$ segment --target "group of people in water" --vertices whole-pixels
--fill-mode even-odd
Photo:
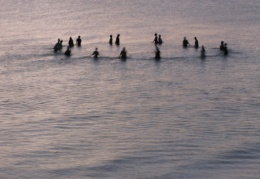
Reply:
[[[156,32],[155,35],[153,42],[151,42],[155,44],[155,59],[159,60],[161,57],[160,49],[159,49],[158,45],[160,45],[164,42],[163,41],[160,34],[158,37]],[[65,51],[64,55],[69,56],[71,55],[71,51],[70,48],[74,46],[74,42],[72,38],[73,37],[70,37],[68,42],[68,46],[66,51]],[[58,39],[58,41],[53,48],[55,53],[56,52],[61,51],[62,47],[63,40]],[[222,51],[224,55],[228,55],[227,43],[225,43],[222,41],[221,40],[220,51]],[[123,59],[126,59],[127,57],[127,52],[125,46],[121,51],[119,57]],[[183,48],[187,48],[187,47],[191,46],[189,42],[186,37],[184,37],[183,42]],[[206,51],[204,46],[202,44],[201,49],[201,56],[202,58],[206,57]],[[98,48],[96,48],[94,52],[93,52],[91,56],[95,57],[93,58],[98,58],[99,56]],[[120,44],[120,34],[117,34],[116,40],[115,43],[118,47]],[[199,48],[199,43],[197,37],[194,37],[195,42],[194,44],[194,48]],[[80,47],[82,41],[80,36],[78,36],[78,38],[76,40],[76,45]],[[113,37],[114,36],[110,35],[109,44],[112,45],[113,45]]]

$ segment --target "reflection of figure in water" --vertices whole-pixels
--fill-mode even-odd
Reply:
[[[195,41],[195,48],[198,48],[199,47],[199,43],[196,37],[194,37]]]
[[[82,41],[79,35],[76,41],[76,44],[79,46],[81,46],[81,41]]]
[[[92,55],[94,58],[98,58],[99,54],[98,49],[97,47],[94,52],[93,51]]]
[[[112,45],[113,43],[113,39],[112,35],[110,35],[109,44]]]
[[[189,44],[188,40],[187,40],[185,36],[183,42],[183,47],[187,47]]]
[[[224,41],[221,41],[220,50],[220,51],[224,51]]]
[[[55,45],[53,49],[54,49],[54,52],[60,51],[62,46],[61,44],[62,42],[59,38],[58,41]]]
[[[71,52],[68,46],[67,49],[64,54],[64,55],[69,56],[71,55]]]
[[[155,37],[153,41],[154,44],[158,44],[158,40],[157,33],[155,33]]]
[[[120,34],[118,34],[116,38],[115,44],[119,46],[120,44],[120,38],[119,40]]]
[[[202,44],[201,51],[201,58],[204,58],[206,55],[206,51],[204,46]]]
[[[127,57],[127,52],[125,48],[126,47],[124,47],[121,52],[119,57],[122,59],[126,59]]]
[[[74,43],[72,38],[71,36],[68,43],[70,47],[73,47],[74,45]]]
[[[228,55],[227,43],[225,43],[224,45],[223,52],[224,50],[224,55]]]
[[[160,46],[163,42],[160,34],[159,36],[158,40],[158,44],[160,44]]]
[[[161,59],[160,52],[159,48],[156,46],[155,57],[156,60],[160,60]]]

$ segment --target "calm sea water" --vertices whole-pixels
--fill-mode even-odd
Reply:
[[[260,64],[259,60],[260,52],[260,0],[199,0],[195,1],[175,0],[73,0],[51,0],[0,0],[1,29],[0,40],[0,178],[43,178],[102,178],[117,179],[134,178],[138,179],[207,178],[260,178]],[[79,34],[82,38],[82,48],[73,47],[71,57],[65,57],[62,52],[55,54],[52,49],[58,38],[63,39],[65,47],[70,36],[75,40]],[[185,35],[192,45],[196,35],[200,43],[206,47],[207,57],[201,60],[199,51],[193,48],[183,49],[181,44]],[[155,32],[161,34],[165,43],[160,47],[162,58],[159,62],[153,59],[155,47],[152,43]],[[117,33],[121,33],[121,47],[109,46],[108,42],[110,33],[115,37]],[[230,54],[225,57],[219,52],[218,48],[222,40],[228,43]],[[127,48],[130,58],[124,62],[117,58],[123,46]],[[96,46],[102,56],[96,60],[89,57]]]

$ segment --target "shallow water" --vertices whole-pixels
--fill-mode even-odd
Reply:
[[[191,1],[156,0],[128,1],[122,0],[54,1],[34,1],[0,0],[1,4],[0,85],[0,178],[163,178],[259,178],[260,162],[260,140],[259,109],[260,105],[259,36],[260,3],[256,0],[243,1],[235,0],[226,1],[222,0],[212,1],[207,0]],[[82,38],[82,48],[72,47],[72,57],[65,57],[62,52],[54,54],[52,49],[58,38],[63,39],[65,47],[70,36],[75,40],[79,34]],[[206,46],[207,55],[206,59],[201,59],[199,50],[192,48],[183,49],[181,43],[184,36],[193,44],[193,37],[197,36],[200,43]],[[151,43],[155,32],[161,34],[165,43],[160,47],[162,58],[159,62],[153,59],[155,46]],[[114,39],[117,33],[121,33],[121,47],[108,46],[109,35],[113,33]],[[227,41],[230,53],[226,57],[217,50],[221,40]],[[130,57],[125,62],[117,58],[123,46],[127,48]],[[101,54],[99,59],[89,58],[96,46]]]

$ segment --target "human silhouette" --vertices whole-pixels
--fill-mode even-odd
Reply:
[[[112,45],[113,43],[113,39],[112,35],[110,35],[109,44]]]
[[[160,51],[158,47],[156,46],[155,54],[155,58],[156,60],[160,60],[161,58]]]
[[[224,45],[223,52],[224,50],[224,55],[228,55],[228,51],[227,44],[226,42]]]
[[[155,37],[153,41],[153,43],[157,45],[158,44],[158,40],[157,33],[155,33]]]
[[[185,36],[183,42],[183,47],[188,47],[189,43],[187,39],[186,38]]]
[[[119,46],[120,44],[120,37],[119,39],[120,35],[119,33],[116,38],[115,44]]]
[[[94,52],[93,51],[92,55],[94,58],[98,58],[99,54],[98,49],[97,47]]]
[[[74,43],[72,38],[71,36],[68,43],[69,45],[69,47],[73,47],[74,45]]]
[[[58,41],[55,45],[53,49],[54,49],[54,52],[60,51],[61,49],[61,40],[59,38]]]
[[[220,51],[224,51],[224,41],[221,41],[220,50]]]
[[[204,58],[206,55],[206,51],[204,46],[202,44],[201,51],[201,58]]]
[[[122,59],[126,59],[127,57],[127,52],[125,48],[126,47],[124,47],[121,52],[120,55],[121,60]]]
[[[159,35],[158,39],[158,43],[160,46],[163,42],[161,36],[162,35]]]
[[[195,48],[198,48],[199,47],[199,43],[196,36],[195,38],[194,36],[195,42]]]
[[[64,54],[64,55],[69,56],[71,55],[71,52],[69,47],[67,47],[67,49]]]
[[[76,44],[79,46],[81,46],[81,43],[82,41],[79,35],[76,41]]]

